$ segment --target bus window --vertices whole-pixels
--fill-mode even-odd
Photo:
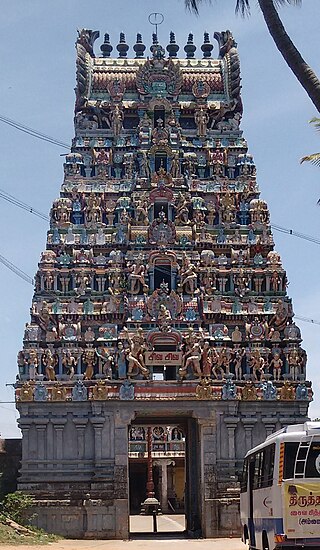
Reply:
[[[286,444],[285,442],[284,463],[284,471],[283,478],[286,479],[290,479],[294,477],[294,469],[299,443],[297,442],[287,442]]]
[[[274,468],[275,448],[275,444],[266,447],[263,451],[262,474],[261,487],[268,487],[272,486],[273,482]]]
[[[253,490],[257,489],[261,487],[262,471],[262,466],[263,452],[261,451],[257,453],[256,452],[254,463],[254,473],[253,486]]]
[[[305,473],[305,477],[310,478],[310,477],[314,477],[319,478],[320,476],[320,442],[315,442],[311,444],[307,460],[307,463]]]
[[[240,491],[243,493],[247,491],[248,472],[248,459],[245,459],[244,463],[243,468],[240,486]]]

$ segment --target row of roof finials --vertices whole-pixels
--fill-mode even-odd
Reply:
[[[170,32],[169,44],[166,47],[169,57],[176,58],[180,48],[176,41],[174,32]],[[125,34],[121,31],[119,42],[116,47],[119,58],[125,58],[129,49],[129,45],[126,42]],[[146,47],[142,40],[142,36],[139,32],[136,38],[136,42],[133,46],[136,58],[144,58]],[[201,46],[203,58],[209,58],[214,47],[210,40],[209,32],[205,32],[203,44]],[[195,52],[197,48],[193,40],[193,33],[188,34],[187,44],[183,47],[187,58],[192,58],[195,56]],[[113,47],[110,43],[110,37],[107,32],[104,36],[104,42],[100,47],[103,57],[110,57]],[[154,48],[159,45],[157,35],[153,32],[152,39],[152,44],[150,48],[151,53],[153,53]]]

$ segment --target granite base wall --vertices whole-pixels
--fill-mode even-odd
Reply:
[[[306,421],[308,403],[295,401],[286,403],[273,402],[207,401],[182,401],[178,404],[164,401],[122,402],[109,400],[104,402],[54,403],[19,403],[20,425],[23,433],[22,448],[22,463],[18,488],[36,496],[36,525],[50,532],[58,533],[66,537],[124,539],[129,538],[128,427],[134,419],[175,421],[182,420],[187,428],[186,464],[188,492],[186,502],[186,515],[187,531],[191,534],[201,527],[202,535],[207,538],[240,534],[238,476],[242,467],[243,456],[248,449],[264,440],[266,436],[284,425]]]

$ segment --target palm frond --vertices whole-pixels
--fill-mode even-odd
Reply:
[[[300,162],[301,164],[304,162],[309,162],[319,167],[320,167],[320,153],[313,153],[315,154],[308,155],[301,158]]]
[[[236,4],[235,11],[238,15],[239,12],[241,16],[244,17],[247,15],[250,15],[250,0],[236,0]]]
[[[188,10],[195,13],[197,16],[199,13],[199,6],[202,2],[202,0],[185,0],[185,5]]]
[[[313,124],[316,130],[319,131],[320,131],[320,118],[316,117],[312,118],[309,122],[309,123]]]
[[[282,6],[286,4],[290,4],[295,5],[297,6],[302,4],[302,0],[273,0],[275,6]]]

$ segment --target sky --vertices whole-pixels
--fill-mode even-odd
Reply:
[[[78,28],[86,28],[101,31],[96,44],[97,55],[105,32],[109,33],[114,49],[119,40],[119,32],[125,32],[129,46],[134,45],[137,31],[142,33],[145,44],[149,48],[153,30],[147,15],[158,10],[164,14],[164,22],[158,30],[159,40],[164,47],[168,44],[170,31],[174,31],[182,52],[189,32],[193,32],[198,48],[203,43],[203,32],[208,31],[215,46],[213,56],[219,52],[213,36],[214,31],[231,30],[238,44],[241,66],[244,112],[241,127],[257,166],[257,178],[262,198],[268,201],[272,223],[320,238],[320,169],[306,164],[300,165],[299,160],[302,156],[320,150],[319,137],[308,121],[317,114],[315,108],[281,57],[268,33],[256,1],[252,0],[251,17],[244,19],[234,14],[235,0],[213,0],[211,6],[203,5],[198,18],[184,9],[184,0],[163,0],[157,3],[149,0],[21,0],[2,2],[0,29],[0,114],[67,143],[72,140],[75,78],[75,42]],[[58,197],[63,176],[63,149],[22,133],[0,121],[0,188],[48,215],[53,200]],[[1,346],[0,383],[0,437],[21,437],[16,422],[13,386],[17,372],[16,357],[22,346],[24,326],[29,319],[33,288],[0,263],[0,342]],[[275,248],[280,254],[290,282],[288,293],[292,297],[295,314],[320,321],[319,245],[274,231]],[[0,199],[0,254],[33,277],[42,251],[45,247],[48,223]],[[281,18],[289,34],[308,63],[320,75],[319,39],[320,9],[319,0],[305,0],[300,8],[289,6],[281,8]],[[307,377],[313,381],[314,401],[309,410],[310,418],[320,417],[320,375],[318,352],[320,325],[297,321],[302,331],[303,345],[308,354]]]

